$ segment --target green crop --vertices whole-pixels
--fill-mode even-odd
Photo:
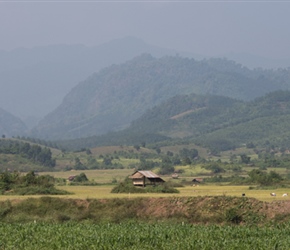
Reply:
[[[163,250],[178,249],[186,250],[193,249],[208,249],[231,250],[274,249],[289,250],[290,240],[290,224],[268,227],[224,226],[209,225],[209,226],[194,225],[181,223],[154,223],[154,224],[134,222],[129,222],[117,224],[65,223],[61,224],[37,223],[25,224],[0,224],[0,249],[19,249],[23,250],[54,249],[96,249],[100,250],[111,249],[117,250],[120,249],[165,249]]]

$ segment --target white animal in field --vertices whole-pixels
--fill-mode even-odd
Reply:
[[[270,193],[271,196],[276,196],[276,193]]]
[[[284,197],[288,196],[288,193],[285,193],[281,196]]]

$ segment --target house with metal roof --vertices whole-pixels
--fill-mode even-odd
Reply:
[[[136,171],[136,172],[132,174],[129,178],[131,178],[133,181],[133,185],[136,186],[141,186],[145,187],[147,185],[155,185],[160,184],[165,182],[163,179],[156,174],[150,171]]]

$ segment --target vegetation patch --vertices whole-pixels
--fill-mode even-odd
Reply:
[[[0,202],[0,217],[2,222],[7,222],[11,223],[18,222],[62,222],[73,221],[77,222],[108,223],[115,222],[119,223],[131,220],[138,221],[145,221],[151,223],[158,221],[169,221],[182,222],[196,224],[207,224],[250,225],[254,226],[259,225],[269,225],[276,221],[280,223],[289,221],[290,212],[290,201],[276,202],[268,203],[245,197],[231,197],[227,196],[205,197],[178,197],[156,198],[126,198],[104,199],[68,199],[45,196],[40,198],[29,198],[22,201],[17,200],[6,201]]]
[[[59,190],[54,187],[55,179],[54,177],[47,175],[38,176],[32,171],[26,174],[27,175],[22,175],[18,172],[10,172],[6,171],[0,174],[0,191],[2,195],[35,195],[39,194],[56,195],[71,194],[68,192],[63,190]]]

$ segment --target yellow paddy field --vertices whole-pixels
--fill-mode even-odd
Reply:
[[[290,200],[290,190],[285,188],[270,190],[250,190],[248,186],[211,185],[203,184],[196,186],[185,186],[177,189],[181,192],[177,194],[154,194],[150,193],[146,194],[115,194],[111,193],[111,189],[115,186],[112,184],[108,184],[115,180],[115,181],[120,182],[126,177],[132,174],[132,169],[123,169],[119,170],[101,170],[79,171],[57,172],[46,172],[40,174],[48,174],[57,178],[63,178],[67,179],[70,175],[77,175],[84,172],[90,180],[93,180],[100,184],[95,186],[73,186],[69,185],[56,187],[70,192],[74,194],[69,195],[53,196],[58,197],[77,199],[98,199],[121,198],[148,197],[170,197],[209,196],[234,196],[241,197],[243,193],[248,197],[256,198],[256,199],[269,202],[277,200]],[[22,196],[6,196],[0,196],[0,200],[23,199],[34,197],[36,198],[44,195]],[[271,191],[276,193],[276,197],[270,196]],[[285,193],[289,193],[289,197],[281,197]],[[166,180],[172,179],[170,177],[162,176]],[[184,179],[182,176],[180,179]]]

